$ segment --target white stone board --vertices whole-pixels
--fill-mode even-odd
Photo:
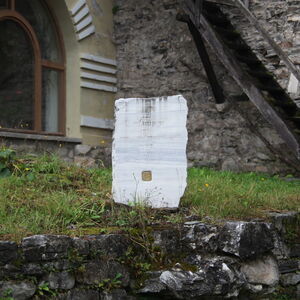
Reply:
[[[177,208],[186,187],[187,169],[186,147],[187,143],[187,131],[186,127],[187,115],[188,110],[186,100],[180,95],[175,96],[152,98],[138,98],[120,99],[115,102],[115,117],[116,121],[113,139],[112,159],[113,173],[113,186],[112,191],[115,202],[124,204],[143,203],[155,208]]]

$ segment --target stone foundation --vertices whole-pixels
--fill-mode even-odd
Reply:
[[[18,155],[35,155],[52,154],[56,155],[67,162],[75,163],[76,165],[88,168],[97,167],[111,167],[111,144],[106,144],[103,146],[96,146],[82,145],[80,139],[75,139],[63,137],[51,136],[28,135],[11,133],[6,134],[2,133],[0,135],[0,147],[3,146],[8,147],[16,151]]]
[[[108,300],[137,299],[141,296],[154,297],[150,299],[220,299],[229,298],[252,299],[272,299],[267,296],[278,290],[294,299],[299,298],[300,280],[300,240],[299,217],[296,213],[279,214],[273,213],[271,217],[272,223],[256,221],[248,222],[227,222],[222,225],[209,225],[194,220],[179,226],[170,225],[163,228],[149,228],[140,235],[110,234],[97,235],[74,238],[66,236],[38,235],[24,238],[20,244],[7,241],[0,241],[0,297],[7,299],[66,299],[103,299]]]

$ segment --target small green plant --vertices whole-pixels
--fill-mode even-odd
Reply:
[[[41,283],[38,287],[36,291],[36,295],[41,296],[53,296],[53,297],[57,296],[57,293],[53,290],[49,288],[49,286],[48,282],[45,282]]]
[[[15,151],[4,147],[0,149],[0,178],[11,176],[12,172],[14,168],[13,161],[16,155]]]
[[[6,290],[5,290],[2,297],[0,297],[0,300],[14,300],[14,298],[12,296],[12,289],[8,289]]]
[[[102,290],[109,291],[114,290],[112,289],[117,289],[121,287],[121,283],[122,283],[120,279],[122,278],[122,274],[121,273],[117,273],[115,277],[113,279],[107,278],[109,279],[105,279],[98,284],[98,288]]]

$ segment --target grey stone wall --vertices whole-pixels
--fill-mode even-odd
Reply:
[[[284,172],[292,172],[297,163],[291,157],[288,150],[277,134],[261,116],[252,104],[247,102],[230,104],[225,111],[219,112],[214,102],[210,88],[195,46],[186,24],[176,21],[176,16],[181,0],[154,0],[150,1],[134,0],[115,0],[116,13],[114,17],[114,37],[117,48],[118,72],[118,97],[148,97],[181,94],[187,99],[189,107],[188,128],[189,133],[188,158],[191,166],[208,166],[223,170],[246,171],[257,171],[273,173]],[[279,31],[288,31],[290,27],[281,18],[287,2],[292,7],[295,1],[267,1],[269,9],[262,17],[268,22],[270,13]],[[235,95],[242,92],[215,56],[210,50],[210,55],[218,78],[225,91],[226,96]],[[265,1],[255,0],[249,5],[259,12],[263,10]],[[253,43],[256,43],[256,33],[249,30]],[[238,18],[234,18],[237,22],[243,23]],[[284,23],[281,28],[277,23]],[[271,6],[276,2],[277,6]],[[266,29],[271,30],[270,25]],[[286,84],[286,76],[283,82]],[[244,25],[243,29],[248,28]]]
[[[45,136],[39,136],[39,140],[35,135],[30,135],[30,138],[26,138],[26,135],[21,135],[10,133],[11,134],[0,137],[0,147],[7,147],[16,151],[18,155],[41,155],[45,154],[50,155],[55,155],[67,162],[74,163],[79,166],[88,168],[99,167],[111,167],[111,145],[99,146],[82,145],[80,140],[76,139],[73,140],[65,137]]]
[[[76,237],[49,235],[37,235],[24,238],[19,244],[9,241],[0,241],[0,299],[46,299],[77,300],[82,299],[101,300],[131,300],[151,296],[151,299],[269,299],[267,295],[279,292],[294,299],[300,296],[300,240],[299,217],[296,213],[276,214],[271,214],[272,224],[260,221],[246,222],[227,222],[222,225],[205,224],[198,221],[190,221],[178,226],[170,225],[162,228],[150,227],[146,229],[134,229],[131,234],[104,234]]]

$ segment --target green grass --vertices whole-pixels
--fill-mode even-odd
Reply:
[[[215,219],[225,218],[236,219],[246,219],[260,217],[264,217],[268,211],[282,211],[289,210],[300,211],[300,181],[292,181],[288,182],[276,176],[271,177],[265,174],[247,173],[239,174],[226,171],[221,172],[207,169],[199,169],[193,168],[189,170],[188,183],[188,187],[182,201],[182,205],[192,207],[200,217],[209,216]]]
[[[168,222],[182,222],[186,215],[196,214],[201,218],[208,216],[214,220],[223,219],[246,219],[265,216],[267,211],[278,210],[294,210],[299,211],[300,191],[300,181],[287,182],[278,178],[251,173],[245,174],[236,174],[229,172],[219,172],[207,169],[199,169],[193,168],[189,170],[187,190],[182,200],[182,209],[176,214],[166,214],[162,212],[139,206],[131,208],[114,205],[111,199],[111,169],[96,169],[88,170],[61,162],[58,158],[50,156],[45,156],[37,158],[12,159],[7,166],[12,172],[11,176],[4,178],[0,178],[0,239],[9,239],[18,240],[25,236],[44,233],[67,234],[74,235],[125,230],[124,228],[134,228],[141,225],[146,226],[154,222],[164,224]]]

